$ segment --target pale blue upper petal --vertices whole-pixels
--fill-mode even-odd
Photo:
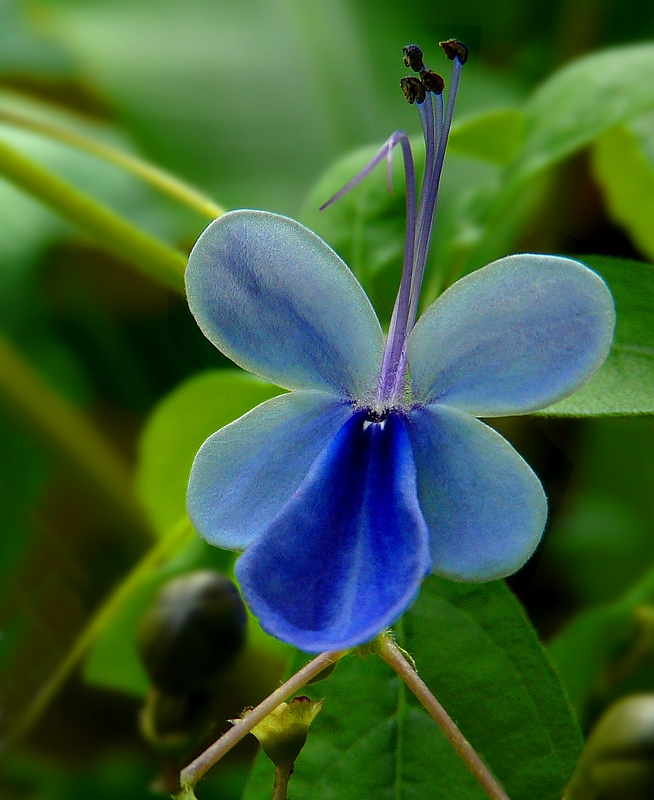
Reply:
[[[365,410],[355,413],[315,462],[307,477],[271,525],[238,560],[235,570],[245,597],[265,631],[308,652],[354,647],[367,641],[396,620],[412,602],[430,565],[426,526],[419,507],[416,492],[416,473],[404,420],[397,414],[380,423],[367,423]]]
[[[212,544],[229,549],[244,549],[266,528],[296,490],[309,471],[313,462],[352,414],[351,407],[333,395],[314,390],[281,395],[261,404],[234,422],[221,429],[206,440],[195,457],[189,482],[187,503],[190,519],[201,536]]]
[[[316,389],[364,400],[375,390],[379,375],[384,339],[377,317],[361,286],[346,265],[319,237],[292,219],[262,211],[240,210],[225,214],[213,222],[201,235],[191,253],[186,273],[186,286],[189,306],[204,334],[225,354],[240,366],[280,386],[290,389]]]
[[[456,407],[477,416],[497,416],[528,413],[550,405],[575,391],[597,370],[609,353],[615,321],[613,300],[605,283],[597,274],[578,262],[567,258],[541,255],[514,255],[494,262],[458,281],[430,306],[415,326],[408,344],[408,359],[414,396],[421,403],[440,403]]]
[[[539,543],[547,519],[547,502],[542,486],[533,471],[505,439],[484,423],[456,409],[432,405],[414,409],[409,413],[408,426],[418,477],[419,502],[429,529],[432,572],[455,581],[481,582],[509,576],[523,565]]]

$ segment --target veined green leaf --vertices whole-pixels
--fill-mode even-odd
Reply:
[[[502,582],[480,585],[455,584],[432,577],[426,581],[417,602],[396,627],[398,643],[414,656],[420,674],[504,786],[512,800],[559,800],[581,749],[581,738],[562,687],[518,602]],[[323,710],[312,726],[306,746],[298,759],[289,789],[296,800],[387,798],[397,800],[481,800],[486,797],[437,727],[403,684],[380,659],[351,656],[342,661],[328,679],[305,688],[312,698],[325,697]],[[261,754],[255,763],[244,800],[268,800],[272,784],[272,768]]]

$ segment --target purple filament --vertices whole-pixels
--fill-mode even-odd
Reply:
[[[357,185],[383,160],[387,159],[387,177],[390,192],[392,188],[392,154],[395,147],[401,144],[405,169],[406,197],[406,239],[401,280],[391,318],[378,385],[377,400],[382,407],[400,399],[404,391],[406,367],[406,345],[415,322],[432,231],[444,158],[451,126],[462,66],[460,59],[456,56],[453,60],[450,86],[445,108],[442,95],[428,91],[424,103],[416,103],[421,123],[426,150],[425,167],[419,201],[416,206],[416,179],[413,157],[408,136],[402,131],[395,131],[366,166],[339,191],[321,206],[321,211],[331,205]]]

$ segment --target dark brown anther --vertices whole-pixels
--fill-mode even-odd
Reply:
[[[423,53],[421,49],[416,45],[408,45],[403,48],[404,64],[413,70],[418,73],[424,70]]]
[[[424,69],[420,74],[420,79],[426,91],[430,91],[438,95],[442,94],[444,87],[444,80],[440,75],[433,71]]]
[[[465,64],[468,59],[468,47],[460,41],[456,39],[451,39],[439,43],[446,55],[451,60],[457,58],[461,64]]]
[[[411,104],[416,103],[421,104],[425,101],[426,95],[426,91],[424,86],[418,78],[411,76],[402,79],[400,83],[406,100]]]

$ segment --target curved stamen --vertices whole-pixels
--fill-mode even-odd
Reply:
[[[402,131],[395,131],[382,146],[366,166],[336,193],[320,206],[319,211],[324,210],[340,199],[367,177],[378,164],[385,159],[387,160],[387,176],[388,190],[392,192],[392,160],[394,148],[399,144],[402,148],[405,166],[405,177],[407,188],[407,197],[410,183],[413,185],[415,195],[415,173],[412,155],[407,134]],[[409,157],[410,165],[407,161],[407,150]]]
[[[416,189],[415,172],[412,152],[408,138],[402,141],[406,180],[406,224],[405,247],[401,280],[393,310],[383,357],[378,388],[378,400],[384,401],[395,395],[396,390],[397,376],[403,362],[403,353],[406,336],[406,324],[409,312],[414,256],[416,224]]]
[[[401,281],[391,319],[386,347],[383,356],[378,389],[378,399],[387,401],[395,387],[398,365],[402,359],[402,352],[408,316],[414,257],[416,222],[416,182],[414,162],[409,139],[404,131],[395,131],[366,166],[341,189],[322,205],[320,210],[327,208],[356,186],[385,158],[387,159],[389,184],[392,177],[391,160],[394,148],[399,144],[402,149],[405,171],[406,197],[406,232],[404,257]]]

